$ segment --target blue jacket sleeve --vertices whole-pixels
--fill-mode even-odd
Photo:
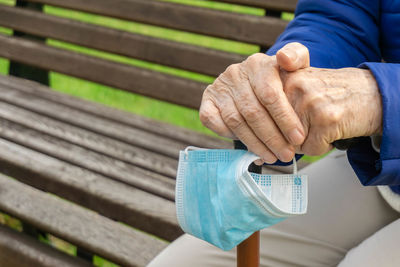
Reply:
[[[379,0],[299,0],[295,15],[295,19],[291,21],[283,34],[279,37],[274,46],[269,49],[268,54],[273,55],[282,47],[286,44],[292,42],[299,42],[306,46],[310,52],[311,66],[315,67],[330,68],[355,67],[364,62],[379,62],[381,58],[379,46],[379,30],[378,26],[379,16]]]
[[[382,98],[383,112],[383,130],[382,141],[379,154],[371,152],[367,153],[364,152],[365,148],[360,144],[354,147],[348,151],[349,160],[363,185],[391,185],[393,191],[400,193],[400,151],[399,147],[400,143],[400,64],[378,63],[363,63],[361,67],[370,69],[374,76],[378,84]]]
[[[381,62],[381,55],[379,45],[379,31],[378,22],[380,18],[379,0],[372,0],[366,1],[358,0],[300,0],[296,10],[295,19],[290,23],[285,31],[278,39],[274,46],[270,48],[267,54],[273,55],[286,44],[292,42],[299,42],[306,46],[310,52],[311,66],[315,67],[330,68],[355,67],[364,62]],[[348,151],[348,159],[363,185],[393,185],[392,190],[400,192],[400,178],[400,151],[395,144],[400,144],[400,66],[395,64],[375,63],[367,63],[361,66],[370,69],[375,76],[382,94],[384,114],[384,131],[380,154],[374,151],[368,136],[356,146]]]

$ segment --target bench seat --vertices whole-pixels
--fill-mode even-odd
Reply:
[[[0,210],[40,229],[71,242],[86,250],[109,259],[124,266],[143,266],[165,247],[168,241],[172,241],[182,234],[175,217],[174,192],[178,151],[189,145],[217,148],[233,146],[230,142],[200,134],[195,132],[145,118],[59,93],[37,83],[19,78],[0,75],[0,172],[15,178],[18,182],[0,175]],[[45,192],[60,196],[68,202],[52,197]],[[117,247],[126,245],[127,250],[123,251]],[[166,241],[161,241],[147,234],[153,235]],[[95,212],[90,212],[78,206],[89,209]],[[144,234],[132,228],[149,233]],[[118,221],[128,225],[123,227]],[[9,196],[19,196],[14,199]]]
[[[69,241],[90,252],[107,258],[124,266],[143,266],[167,245],[167,241],[173,241],[182,234],[175,216],[174,196],[175,178],[179,150],[189,145],[213,148],[232,148],[232,143],[221,139],[204,135],[188,130],[121,111],[56,92],[38,83],[14,77],[0,75],[0,172],[15,178],[18,182],[4,176],[0,176],[0,210],[51,234]],[[46,193],[53,194],[64,199],[59,199]],[[119,246],[126,247],[128,250],[120,250]],[[135,228],[147,233],[138,232]]]
[[[0,266],[92,266],[94,254],[121,266],[145,266],[164,248],[183,233],[178,224],[175,212],[175,181],[179,151],[188,146],[211,148],[233,148],[232,141],[210,136],[56,92],[49,88],[49,70],[192,109],[199,109],[203,91],[208,82],[137,66],[52,45],[52,40],[108,53],[128,59],[140,60],[181,71],[205,75],[208,81],[216,77],[231,64],[243,61],[250,53],[265,52],[289,22],[281,18],[282,11],[293,12],[297,0],[220,0],[224,2],[256,7],[258,14],[246,14],[156,0],[17,0],[15,6],[0,4],[0,26],[12,30],[12,36],[0,33],[0,57],[10,60],[9,76],[0,75],[0,211],[22,221],[22,233],[0,226]],[[171,30],[216,38],[228,46],[234,41],[243,42],[250,51],[243,53],[227,47],[211,48],[205,43],[201,44],[132,32],[124,28],[115,28],[80,20],[74,17],[63,17],[49,12],[49,7],[70,15],[74,12],[160,27]],[[50,234],[77,246],[77,257],[62,253],[38,240],[38,236]],[[273,173],[291,172],[291,167],[270,167],[264,172]]]

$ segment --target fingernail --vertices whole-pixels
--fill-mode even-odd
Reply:
[[[289,49],[285,50],[283,50],[283,53],[288,57],[290,61],[295,62],[297,58],[297,53]]]
[[[304,140],[304,135],[297,129],[293,129],[289,134],[289,140],[292,145],[300,145],[302,144]]]
[[[260,159],[258,161],[257,159],[254,163],[258,166],[262,166],[264,163],[264,161]]]
[[[270,155],[266,155],[263,157],[263,161],[266,163],[270,164],[274,164],[277,160],[278,159],[274,156]]]
[[[283,162],[288,162],[292,160],[294,156],[294,152],[292,150],[288,149],[285,149],[281,151],[278,156],[279,156],[279,159]]]

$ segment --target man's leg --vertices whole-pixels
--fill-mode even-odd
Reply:
[[[336,266],[348,251],[381,228],[398,218],[399,214],[390,208],[381,197],[375,187],[362,187],[350,166],[344,153],[336,151],[319,161],[305,168],[300,172],[309,175],[309,199],[308,214],[288,219],[261,232],[261,266]],[[224,252],[204,242],[189,236],[185,235],[174,242],[155,259],[149,266],[154,267],[163,266],[188,267],[223,266],[235,266],[236,251]]]

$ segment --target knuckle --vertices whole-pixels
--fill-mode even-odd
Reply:
[[[262,53],[255,53],[247,58],[243,63],[244,66],[249,69],[254,71],[256,70],[260,67],[264,65],[265,65],[266,62],[269,62],[271,57],[266,55]]]
[[[235,64],[228,66],[226,70],[221,74],[219,76],[216,81],[216,83],[219,83],[226,86],[231,87],[240,76],[238,75],[239,73],[239,64]]]
[[[264,106],[275,106],[276,104],[279,100],[279,95],[276,91],[275,89],[268,85],[265,85],[263,89],[261,90],[256,90],[259,91],[260,100]]]
[[[214,87],[215,81],[214,83],[207,86],[203,93],[203,98],[208,95],[209,95],[211,91],[215,90]]]
[[[265,55],[261,53],[256,53],[251,55],[247,58],[246,62],[247,61],[250,63],[258,62],[259,60],[263,59]]]
[[[341,110],[337,109],[331,109],[327,108],[329,109],[324,109],[323,113],[324,125],[330,126],[331,125],[336,125],[340,123],[342,119],[343,115],[343,113]]]
[[[225,72],[223,73],[230,76],[235,74],[235,72],[236,74],[239,66],[239,64],[233,64],[229,66],[228,66]]]
[[[243,120],[241,118],[239,114],[235,113],[230,113],[225,116],[225,121],[228,126],[232,129],[236,129],[240,128],[243,124]]]
[[[211,117],[212,117],[211,113],[207,110],[203,109],[204,110],[201,110],[199,114],[199,118],[203,125],[207,127],[211,125],[211,121],[212,121]]]
[[[260,118],[261,112],[258,108],[252,106],[248,106],[242,110],[242,113],[246,120],[250,123],[254,123],[258,122]]]
[[[308,105],[309,113],[314,122],[314,124],[324,126],[329,126],[338,124],[342,121],[344,113],[342,110],[328,105],[324,104],[324,100],[320,97],[318,97],[313,99]]]
[[[305,90],[309,87],[307,86],[310,82],[309,78],[308,78],[304,75],[303,71],[299,70],[300,71],[295,72],[291,75],[289,77],[288,83],[293,86],[300,90],[304,91]]]
[[[227,95],[230,87],[229,86],[227,83],[227,81],[224,81],[219,78],[215,80],[213,84],[208,86],[205,91],[202,98],[207,97],[216,99],[220,99],[222,97]]]
[[[323,111],[322,106],[323,108],[322,100],[323,102],[322,96],[319,94],[315,94],[313,95],[307,95],[306,98],[305,104],[307,109],[310,114],[314,116],[319,117],[323,116],[325,114],[321,114],[321,111]]]

